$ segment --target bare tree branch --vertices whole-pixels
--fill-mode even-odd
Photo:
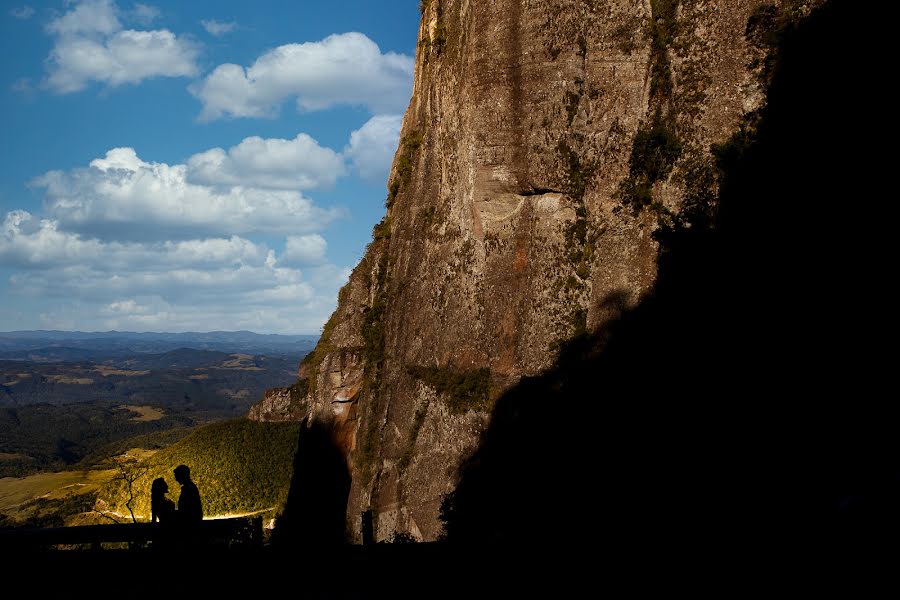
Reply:
[[[128,495],[128,499],[126,504],[132,519],[133,524],[138,522],[131,506],[134,499],[134,483],[149,471],[149,466],[140,461],[139,459],[126,453],[120,456],[116,457],[115,462],[120,474],[119,478],[124,481]]]
[[[107,513],[105,513],[95,508],[94,508],[92,512],[97,514],[112,521],[113,523],[120,524],[120,521],[118,520],[114,517]]]
[[[96,513],[101,516],[112,521],[117,524],[122,523],[117,518],[111,515],[119,516],[108,509],[108,503],[104,500],[100,498],[97,498],[92,509],[91,514]]]

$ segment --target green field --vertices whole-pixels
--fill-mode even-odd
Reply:
[[[150,406],[123,405],[119,407],[122,410],[127,410],[137,415],[130,419],[131,421],[140,422],[147,422],[159,420],[163,418],[165,414],[163,410]]]
[[[85,521],[79,515],[90,507],[97,492],[111,481],[116,474],[115,470],[89,470],[85,471],[67,471],[48,473],[41,473],[21,478],[8,477],[0,479],[0,515],[5,515],[14,524],[30,523],[37,525],[62,524],[72,524],[76,521]]]

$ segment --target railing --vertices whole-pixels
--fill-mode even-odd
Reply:
[[[102,549],[102,544],[127,543],[132,548],[145,546],[148,541],[151,548],[174,548],[199,545],[225,547],[257,547],[262,545],[262,517],[242,517],[237,518],[206,520],[187,530],[150,523],[99,525],[35,529],[23,528],[0,530],[0,550],[6,553],[24,550],[37,550],[60,546],[89,546],[95,549]]]

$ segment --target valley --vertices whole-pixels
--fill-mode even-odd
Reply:
[[[129,514],[122,501],[121,475],[115,460],[126,455],[148,473],[134,484],[145,497],[139,501],[135,513],[147,517],[150,477],[167,477],[173,492],[178,489],[170,474],[176,464],[191,464],[204,491],[209,516],[269,510],[279,504],[279,490],[286,490],[295,447],[298,424],[256,424],[240,419],[268,388],[293,382],[306,342],[282,336],[259,336],[265,343],[237,343],[238,351],[210,349],[209,333],[198,341],[181,335],[175,342],[196,346],[173,348],[143,333],[133,337],[70,339],[18,337],[14,349],[9,334],[1,334],[4,360],[0,360],[0,526],[56,526],[123,521]],[[273,354],[253,353],[269,349]]]

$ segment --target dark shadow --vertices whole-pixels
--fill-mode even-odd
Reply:
[[[175,516],[179,527],[186,530],[197,526],[203,519],[202,501],[197,487],[190,477],[190,468],[186,465],[179,465],[173,471],[176,481],[180,484],[181,488],[179,495],[177,511]]]
[[[900,438],[890,395],[890,354],[882,344],[894,340],[891,282],[894,273],[887,157],[881,149],[887,135],[872,106],[872,37],[865,16],[853,2],[836,1],[814,12],[799,24],[778,29],[776,58],[770,65],[767,108],[747,119],[744,129],[716,150],[720,185],[717,217],[700,210],[658,231],[661,248],[658,279],[651,295],[601,330],[565,345],[555,366],[542,376],[527,379],[500,398],[478,448],[461,466],[459,486],[443,505],[447,541],[463,544],[499,543],[520,548],[575,548],[579,542],[597,542],[623,556],[661,552],[674,561],[698,554],[714,560],[735,560],[726,550],[750,552],[758,541],[777,554],[798,547],[838,547],[849,537],[896,535]]]
[[[346,525],[346,510],[351,480],[345,457],[334,442],[330,425],[317,420],[310,421],[308,416],[301,429],[295,458],[293,475],[284,511],[277,521],[272,537],[272,546],[278,549],[299,549],[320,550],[341,546],[347,542]]]
[[[157,478],[152,482],[151,489],[151,523],[159,523],[164,526],[170,526],[174,523],[176,515],[175,503],[166,496],[169,490],[167,483],[164,478]]]

